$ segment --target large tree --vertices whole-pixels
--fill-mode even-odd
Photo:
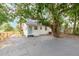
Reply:
[[[42,20],[42,23],[46,22],[45,25],[47,25],[52,29],[53,34],[55,37],[59,37],[61,25],[63,20],[62,21],[62,17],[63,13],[70,9],[68,5],[69,4],[62,4],[56,3],[54,4],[36,4],[37,8],[36,6],[37,10],[37,17],[41,22]],[[47,18],[43,16],[46,15],[47,17]],[[46,23],[47,23],[48,24],[46,24]]]
[[[73,23],[73,34],[75,34],[79,31],[77,31],[78,27],[79,17],[78,11],[79,13],[79,4],[70,4],[71,8],[72,9],[68,10],[66,14],[67,14],[67,17],[68,15],[70,19],[69,22]]]
[[[0,6],[0,25],[4,24],[5,23],[9,23],[7,22],[13,21],[14,17],[13,19],[14,15],[13,13],[14,13],[13,7],[10,7],[9,4],[1,3]]]
[[[51,3],[49,4],[44,3],[43,5],[42,3],[38,3],[38,4],[26,4],[26,3],[16,4],[16,16],[19,16],[21,23],[23,20],[27,18],[38,19],[39,22],[42,23],[43,25],[49,26],[52,29],[53,34],[55,37],[59,37],[60,27],[62,22],[62,18],[61,15],[63,14],[64,11],[67,11],[69,9],[68,4],[59,4],[59,3],[51,4]],[[21,20],[22,20],[22,21]]]
[[[6,4],[0,4],[0,25],[3,23],[8,21],[9,19],[7,9],[5,5]]]
[[[79,5],[78,4],[74,4],[60,3],[51,3],[53,4],[49,3],[39,3],[35,4],[31,3],[33,4],[23,3],[19,3],[21,4],[15,4],[16,8],[15,16],[17,17],[17,15],[20,19],[20,23],[25,22],[26,22],[25,19],[27,18],[31,18],[39,21],[39,23],[41,23],[46,26],[49,26],[52,30],[53,34],[55,37],[59,37],[60,31],[60,29],[62,29],[61,25],[64,23],[66,24],[65,29],[66,28],[68,27],[70,22],[74,23],[73,28],[74,29],[73,32],[75,32],[75,28],[77,27],[78,29],[78,25],[76,25],[76,22],[78,22],[78,17],[79,19],[78,15],[79,16],[78,12],[79,8],[78,7]],[[69,17],[68,22],[67,24],[67,22],[65,23],[64,17],[65,19],[65,17]],[[64,18],[62,18],[63,15]]]

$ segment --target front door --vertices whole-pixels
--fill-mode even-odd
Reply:
[[[32,26],[29,26],[28,29],[28,35],[32,35]]]

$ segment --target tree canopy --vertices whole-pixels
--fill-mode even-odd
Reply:
[[[66,30],[70,29],[70,27],[72,31],[73,30],[71,33],[75,34],[79,34],[79,12],[78,14],[79,10],[79,4],[71,3],[14,3],[12,4],[11,2],[11,4],[7,5],[9,4],[0,4],[0,12],[1,10],[0,15],[1,15],[0,18],[0,24],[4,22],[6,22],[12,20],[16,17],[19,17],[20,20],[19,21],[20,24],[24,22],[28,22],[27,21],[26,19],[30,18],[36,20],[40,21],[38,22],[41,23],[43,25],[47,26],[51,28],[54,36],[57,37],[59,37],[61,29],[65,29],[63,30],[66,32],[68,31],[65,31]],[[8,6],[10,5],[11,7]]]

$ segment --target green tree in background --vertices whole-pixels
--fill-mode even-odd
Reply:
[[[21,25],[23,23],[27,22],[28,19],[39,20],[37,21],[43,25],[50,27],[52,31],[54,37],[60,37],[60,32],[63,28],[65,33],[65,30],[71,28],[73,30],[73,34],[79,34],[79,12],[78,14],[79,10],[79,4],[67,3],[12,3],[14,4],[10,3],[12,4],[7,5],[9,4],[0,4],[0,16],[1,14],[0,19],[0,24],[4,23],[5,22],[9,22],[13,20],[17,17],[18,17],[19,21],[18,23]],[[11,7],[8,6],[11,5]],[[67,18],[69,19],[64,19]]]

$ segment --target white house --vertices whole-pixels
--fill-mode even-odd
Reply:
[[[49,27],[45,26],[42,25],[37,22],[37,20],[31,20],[31,19],[27,21],[26,25],[27,27],[25,31],[26,31],[27,36],[37,36],[46,34],[50,34],[48,33],[52,31],[51,30]]]

